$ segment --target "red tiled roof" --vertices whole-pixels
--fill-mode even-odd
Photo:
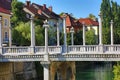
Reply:
[[[88,25],[99,26],[99,23],[98,22],[93,20],[89,18],[83,18],[79,19],[80,24],[81,23],[85,23],[85,25]]]
[[[38,16],[46,19],[47,18],[51,18],[56,19],[60,18],[60,16],[56,14],[52,11],[50,11],[44,4],[43,6],[33,3],[31,4],[29,5],[31,6],[25,6],[27,9],[33,13]]]
[[[0,12],[2,13],[9,14],[12,13],[8,10],[1,7],[0,8]]]
[[[49,10],[46,6],[46,4],[45,4],[42,6],[34,3],[32,4],[36,6],[40,9],[37,10],[40,10],[45,13],[45,14],[51,18],[58,19],[56,18],[60,18],[60,16],[55,13],[54,12]]]
[[[77,20],[72,17],[68,14],[66,12],[66,27],[70,29],[66,32],[69,32],[71,27],[74,27],[74,30],[77,31],[81,29],[82,28],[82,24]],[[61,17],[63,17],[62,15]]]
[[[5,8],[3,9],[11,10],[11,4],[12,0],[0,0],[0,7]]]

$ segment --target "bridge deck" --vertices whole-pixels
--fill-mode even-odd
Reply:
[[[67,52],[63,53],[64,47],[58,46],[50,46],[48,47],[49,57],[50,61],[120,61],[120,45],[88,45],[84,46],[80,45],[76,45],[72,46],[68,46],[67,48]],[[45,47],[43,46],[34,46],[36,47],[31,48],[33,47],[3,47],[1,52],[3,53],[0,56],[0,62],[18,61],[44,61],[44,55],[46,55],[45,52]]]

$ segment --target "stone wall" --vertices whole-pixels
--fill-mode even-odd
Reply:
[[[0,63],[0,80],[34,80],[36,77],[36,72],[34,62],[17,62],[15,63]]]
[[[76,74],[75,66],[75,62],[51,62],[50,69],[50,77],[51,79],[49,80],[58,80],[56,79],[61,80],[75,80],[75,72]]]

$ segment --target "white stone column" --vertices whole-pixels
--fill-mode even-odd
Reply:
[[[113,20],[111,20],[110,24],[111,22],[111,28],[110,26],[111,30],[111,45],[115,44],[114,43],[113,36]]]
[[[67,51],[67,40],[66,27],[66,17],[65,13],[63,19],[63,23],[64,35],[64,53],[68,52]]]
[[[44,76],[44,80],[50,80],[50,70],[49,65],[50,67],[50,62],[40,62],[42,65],[44,69],[44,74],[43,72]]]
[[[83,44],[85,47],[85,23],[83,21]]]
[[[100,53],[103,53],[104,51],[104,47],[102,41],[102,15],[100,11],[99,18],[100,16],[99,21],[99,47],[98,48],[100,49],[98,49]]]
[[[45,50],[44,61],[49,61],[49,57],[48,48],[48,29],[49,25],[46,19],[43,25],[43,26],[45,29]]]
[[[34,47],[35,45],[35,33],[33,21],[34,19],[32,15],[30,19],[31,19],[31,47]]]
[[[73,26],[70,30],[71,34],[71,44],[73,47],[74,43],[74,29]]]
[[[12,32],[11,34],[12,28],[10,23],[9,32],[9,47],[13,46],[12,45]]]
[[[60,39],[59,36],[60,38],[59,33],[59,22],[57,22],[57,46],[61,45],[60,44]]]
[[[0,49],[2,46],[2,21],[0,21]]]
[[[2,16],[0,16],[0,54],[2,54]]]
[[[102,45],[102,14],[100,12],[99,17],[100,17],[99,20],[99,45]]]

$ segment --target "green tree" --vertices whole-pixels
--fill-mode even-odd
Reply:
[[[90,29],[92,30],[88,30],[86,33],[86,44],[88,45],[92,45],[96,44],[96,38],[94,30]]]
[[[115,64],[113,68],[113,73],[114,75],[113,80],[120,80],[120,62],[117,62],[116,66]]]
[[[29,46],[30,44],[30,34],[31,36],[30,31],[30,23],[28,22],[29,23],[24,23],[22,22],[18,24],[19,25],[15,27],[12,32],[14,33],[12,33],[13,39],[13,43],[17,43],[15,44],[22,46],[24,45]],[[35,39],[36,42],[37,47],[39,45],[44,45],[44,32],[43,34],[44,29],[38,25],[39,26],[35,26],[35,35],[36,41]]]
[[[23,8],[24,4],[23,3],[18,1],[19,0],[12,0],[12,5],[11,3],[12,9],[12,13],[11,22],[14,24],[13,27],[17,26],[20,22],[26,22],[27,20],[25,16],[26,16],[25,11],[24,13]]]
[[[83,33],[82,30],[80,30],[74,33],[74,44],[77,45],[82,45],[83,44],[82,33]]]
[[[95,20],[96,19],[95,15],[91,14],[89,14],[88,18],[93,19],[91,20]]]

